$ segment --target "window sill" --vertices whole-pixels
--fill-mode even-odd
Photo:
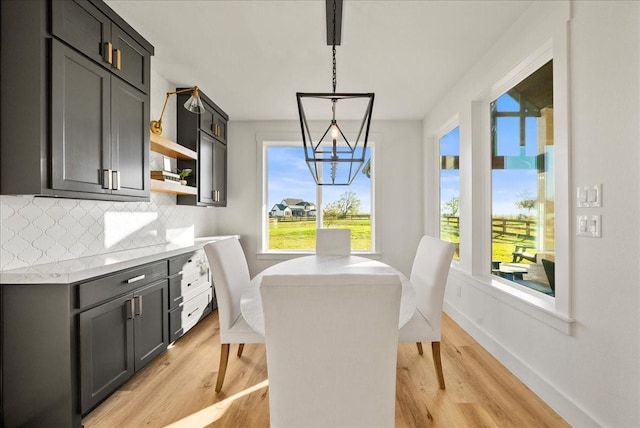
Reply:
[[[257,253],[256,258],[259,260],[286,260],[298,257],[313,255],[315,255],[315,251],[310,251],[302,250],[300,251],[286,251],[278,252],[274,251]],[[361,252],[353,251],[350,255],[356,256],[360,256],[367,257],[373,259],[381,259],[381,253],[371,252]]]
[[[544,323],[565,334],[570,335],[572,326],[575,320],[558,311],[556,308],[555,298],[537,292],[532,290],[530,291],[523,286],[518,286],[516,283],[498,278],[492,275],[474,276],[460,270],[454,265],[451,266],[451,277],[464,284],[472,287],[499,300],[520,311]]]

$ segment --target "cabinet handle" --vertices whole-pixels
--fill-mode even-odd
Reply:
[[[135,315],[134,299],[132,299],[128,301],[129,305],[129,309],[130,313],[127,318],[130,319],[134,319]]]
[[[104,43],[105,48],[104,53],[105,61],[110,64],[112,64],[113,60],[113,51],[112,44],[109,42],[105,42],[107,43]]]
[[[116,62],[115,67],[117,70],[121,70],[121,50],[119,49],[115,49],[116,57]]]
[[[176,274],[181,275],[183,274],[183,270],[181,270]]]
[[[130,284],[141,280],[145,278],[147,276],[144,274],[128,279],[127,282],[127,284]]]
[[[195,309],[186,316],[190,317],[193,314],[197,312],[199,309],[199,307],[198,307]]]
[[[103,169],[103,179],[102,188],[105,189],[111,189],[112,187],[112,171],[109,169]]]
[[[138,311],[134,314],[137,316],[142,315],[142,295],[137,296],[136,297],[138,300]]]
[[[120,171],[114,171],[112,172],[113,178],[114,186],[112,190],[120,190],[121,186],[120,179]]]

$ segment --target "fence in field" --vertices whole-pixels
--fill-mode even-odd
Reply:
[[[535,237],[536,225],[536,220],[523,219],[507,218],[494,217],[492,220],[492,234],[499,235],[505,235],[532,238]],[[459,217],[441,216],[441,228],[445,231],[459,231]]]
[[[311,221],[316,222],[316,216],[291,216],[287,217],[269,217],[269,223],[288,222],[298,222]],[[344,220],[366,220],[370,219],[371,215],[369,214],[355,214],[351,215],[341,216],[336,217],[332,216],[331,219]]]

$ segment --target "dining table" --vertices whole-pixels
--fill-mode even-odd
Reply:
[[[250,327],[260,334],[265,335],[264,319],[260,292],[259,288],[264,275],[293,275],[297,274],[304,275],[342,274],[398,274],[402,287],[399,320],[399,328],[408,322],[412,317],[416,307],[416,301],[415,290],[408,278],[396,269],[382,262],[364,257],[351,255],[345,256],[310,255],[294,258],[274,265],[266,269],[254,277],[242,294],[240,306],[242,314]]]

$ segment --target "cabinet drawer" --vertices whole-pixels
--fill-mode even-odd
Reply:
[[[53,0],[51,5],[52,15],[52,33],[56,36],[94,61],[106,67],[110,67],[107,43],[111,41],[111,21],[87,0]]]
[[[169,313],[170,331],[170,342],[174,341],[196,325],[198,321],[211,312],[212,288],[209,287],[204,291],[186,302],[179,307]]]
[[[194,252],[179,256],[169,260],[169,275],[181,274],[186,275],[190,272],[202,271],[206,270],[207,263],[205,254],[203,250],[199,250]]]
[[[185,275],[180,275],[170,278],[169,284],[169,305],[171,309],[192,298],[192,296],[198,294],[208,287],[211,287],[208,274],[197,274]]]
[[[85,283],[79,286],[79,304],[81,308],[112,298],[124,293],[129,292],[167,276],[167,261],[161,261],[143,266],[122,271],[109,276]]]
[[[145,93],[149,95],[150,84],[149,80],[150,72],[150,56],[143,46],[137,42],[116,25],[112,25],[112,38],[114,51],[112,72],[121,78]]]

